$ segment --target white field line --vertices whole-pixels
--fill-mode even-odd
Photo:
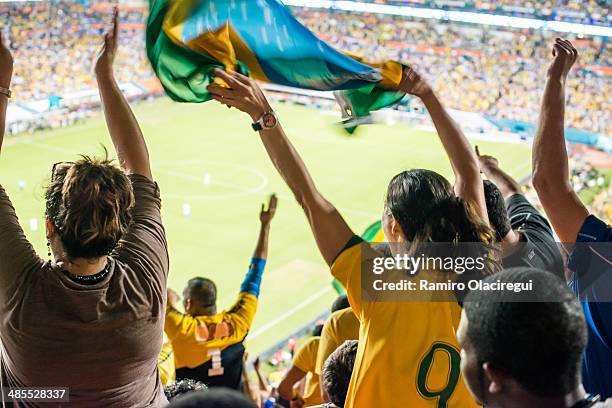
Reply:
[[[265,324],[256,330],[252,332],[248,335],[247,340],[253,340],[268,331],[274,327],[292,316],[301,310],[305,308],[329,292],[333,290],[333,288],[330,284],[312,295],[300,303],[281,315]]]
[[[269,192],[264,192],[265,185],[261,185],[253,189],[246,188],[242,186],[211,180],[211,185],[218,185],[230,189],[238,190],[243,189],[244,193],[253,195],[268,196]],[[27,144],[40,149],[57,152],[67,153],[73,155],[79,154],[76,151],[31,141],[27,142],[23,141],[22,144]],[[200,182],[203,178],[186,173],[159,169],[153,164],[153,170],[162,174],[171,175],[196,182]],[[381,213],[348,208],[341,208],[342,212],[358,216],[370,218],[374,220],[379,218]],[[249,167],[249,170],[259,176],[267,186],[267,177],[262,173],[253,168]],[[279,194],[278,197],[287,201],[295,199],[291,194]],[[189,197],[173,196],[174,199],[189,198],[193,199],[195,196]],[[230,161],[224,163],[231,165]],[[164,165],[168,164],[166,161]]]

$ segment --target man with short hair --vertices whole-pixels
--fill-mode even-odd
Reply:
[[[178,311],[178,295],[169,289],[165,325],[165,331],[172,344],[175,354],[176,380],[191,379],[203,382],[209,387],[225,387],[240,390],[245,349],[243,343],[255,317],[262,276],[266,262],[268,246],[269,227],[276,210],[277,198],[272,194],[267,211],[262,204],[260,215],[261,226],[256,248],[249,269],[241,286],[237,302],[228,310],[217,312],[217,290],[214,282],[207,278],[197,277],[189,280],[183,292],[185,314]]]
[[[357,353],[358,344],[358,340],[347,340],[334,351],[326,360],[321,378],[321,384],[330,401],[312,408],[340,408],[344,407],[353,370]]]
[[[542,269],[552,273],[565,280],[563,259],[549,223],[529,201],[524,195],[520,185],[508,174],[499,167],[498,161],[494,156],[481,155],[477,145],[476,147],[481,170],[489,180],[484,180],[485,199],[490,223],[496,233],[497,240],[502,244],[504,253],[502,263],[504,268],[517,267],[532,267]]]
[[[587,395],[581,383],[581,360],[587,341],[587,327],[580,304],[563,281],[550,274],[534,268],[512,268],[486,278],[483,283],[514,284],[531,284],[532,288],[518,293],[513,290],[475,290],[469,293],[464,302],[461,320],[457,335],[461,350],[461,371],[468,387],[478,403],[488,407],[514,407],[521,408],[542,407],[553,408],[592,407],[599,399],[599,395]]]
[[[350,304],[348,300],[348,298],[346,294],[342,294],[344,295],[339,295],[332,304],[331,309],[331,313],[333,313],[339,310],[350,308]]]
[[[323,370],[322,383],[328,396],[333,404],[338,407],[344,407],[351,377],[356,357],[358,344],[358,340],[347,340],[327,358]]]

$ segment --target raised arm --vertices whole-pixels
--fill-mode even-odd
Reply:
[[[256,246],[249,267],[249,269],[240,287],[240,291],[239,298],[236,304],[238,308],[234,308],[234,312],[240,315],[243,315],[245,320],[251,322],[254,316],[254,308],[249,307],[252,302],[256,308],[260,290],[261,282],[267,259],[269,230],[271,222],[275,215],[277,204],[277,197],[273,194],[270,198],[267,211],[263,203],[259,216],[261,225]],[[242,301],[246,293],[255,297],[249,301]],[[249,315],[252,308],[253,316]],[[238,311],[244,308],[244,313]],[[249,328],[251,323],[248,323]]]
[[[288,407],[290,406],[290,401],[300,399],[294,386],[308,374],[299,368],[294,365],[292,365],[285,375],[283,379],[279,384],[278,389],[279,396],[282,398],[281,405]]]
[[[0,87],[4,88],[6,91],[0,93],[0,153],[2,147],[6,124],[6,116],[9,98],[7,94],[10,87],[13,69],[13,59],[11,53],[4,43],[4,40],[0,32]]]
[[[547,73],[547,78],[541,108],[538,127],[533,145],[532,159],[533,169],[533,183],[541,203],[552,225],[562,242],[567,243],[574,243],[581,227],[589,213],[582,203],[570,184],[568,160],[564,134],[565,86],[567,77],[571,68],[576,61],[578,53],[569,41],[557,38],[553,47],[553,61]]]
[[[11,308],[17,298],[14,295],[19,285],[27,280],[35,270],[39,270],[43,262],[36,254],[33,248],[27,239],[19,222],[13,206],[0,180],[0,313]],[[4,88],[0,93],[0,148],[1,150],[6,124],[6,116],[8,105],[8,97],[13,69],[13,59],[0,34],[0,87]]]
[[[469,142],[459,127],[446,111],[442,104],[426,81],[415,71],[411,68],[406,68],[399,89],[421,99],[429,113],[451,164],[455,177],[455,191],[458,196],[472,203],[483,221],[488,223],[484,190],[477,157]]]
[[[270,224],[275,214],[278,200],[274,193],[270,198],[267,211],[262,203],[259,219],[260,217],[260,230],[255,250],[253,254],[253,258],[262,259],[267,259]]]
[[[107,125],[121,166],[129,174],[138,174],[152,179],[149,160],[149,156],[145,141],[136,119],[127,101],[115,79],[113,71],[113,64],[119,43],[118,14],[118,9],[115,9],[112,29],[104,36],[104,42],[95,66],[95,72]]]
[[[501,192],[504,199],[507,199],[516,194],[522,194],[522,190],[519,184],[512,177],[499,167],[498,161],[496,157],[485,155],[481,155],[477,145],[475,150],[478,157],[481,171],[485,174],[487,178],[497,186]]]
[[[354,234],[334,206],[325,199],[317,189],[303,161],[285,134],[279,122],[273,128],[265,128],[259,131],[261,139],[274,165],[291,190],[307,216],[319,249],[326,262],[330,265]],[[250,115],[251,119],[256,122],[272,110],[263,93],[256,82],[238,73],[227,73],[216,69],[215,73],[227,83],[230,88],[223,88],[217,85],[209,85],[209,91],[217,101],[240,110]]]
[[[257,356],[253,363],[253,367],[258,379],[258,386],[260,391],[269,391],[268,385],[262,373],[261,372],[261,367],[260,356]]]

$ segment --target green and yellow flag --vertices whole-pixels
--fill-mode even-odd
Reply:
[[[403,66],[395,62],[372,64],[357,57],[338,51],[319,39],[293,17],[285,5],[279,0],[149,0],[150,13],[147,28],[146,38],[147,54],[155,72],[166,92],[172,99],[182,102],[204,102],[212,98],[205,88],[214,80],[213,68],[237,71],[256,79],[287,86],[323,91],[342,90],[341,97],[344,112],[350,117],[365,117],[372,111],[397,103],[405,94],[394,91],[401,80]]]
[[[373,243],[381,243],[385,242],[385,237],[382,228],[382,224],[380,220],[378,220],[366,228],[364,232],[361,234],[361,238],[366,241]],[[332,282],[332,285],[336,291],[338,295],[342,295],[346,293],[346,290],[338,280],[334,279]]]
[[[361,236],[361,238],[368,242],[377,243],[381,243],[385,242],[384,234],[382,228],[382,224],[380,219],[372,224],[365,230]]]

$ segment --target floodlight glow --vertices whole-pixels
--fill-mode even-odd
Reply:
[[[496,14],[459,11],[452,11],[404,6],[398,6],[382,4],[365,3],[356,1],[342,0],[282,0],[286,5],[299,7],[331,9],[356,12],[366,12],[429,19],[446,20],[458,22],[517,28],[544,29],[561,32],[592,35],[604,37],[612,37],[612,27],[607,27],[566,22],[544,20],[520,17],[507,16]]]

